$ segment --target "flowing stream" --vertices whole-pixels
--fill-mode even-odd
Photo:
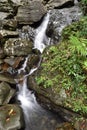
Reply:
[[[49,16],[50,18],[49,12],[44,19],[41,25],[36,31],[36,35],[34,43],[34,47],[38,49],[39,51],[40,49],[41,54],[46,46],[45,43],[47,44],[47,38],[45,33],[49,20]]]
[[[61,119],[59,119],[57,115],[52,113],[51,112],[44,109],[37,103],[34,93],[28,89],[30,87],[28,86],[27,85],[27,76],[30,75],[35,71],[36,71],[38,67],[30,70],[29,74],[26,74],[26,68],[29,56],[25,59],[25,61],[21,69],[20,68],[18,72],[19,74],[23,73],[24,74],[22,78],[20,84],[19,82],[17,86],[19,90],[18,95],[18,97],[17,95],[19,101],[20,101],[22,109],[23,109],[25,122],[25,130],[55,130],[57,126],[58,126],[60,122],[61,124]],[[49,14],[47,14],[47,15],[44,19],[43,24],[42,22],[41,26],[37,29],[36,34],[35,40],[34,44],[36,49],[37,48],[41,51],[39,52],[43,52],[44,47],[45,49],[44,38],[46,41],[46,37],[45,32],[48,24],[49,18]]]

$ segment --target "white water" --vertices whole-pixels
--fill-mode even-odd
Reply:
[[[26,57],[24,64],[23,63],[22,68],[21,67],[18,71],[19,75],[22,71],[25,72],[26,65],[29,57],[30,56]]]
[[[78,0],[74,0],[74,4],[77,4],[78,2]]]
[[[55,117],[53,116],[55,115],[49,114],[51,113],[46,111],[37,103],[34,93],[31,92],[33,91],[29,91],[27,84],[27,76],[31,75],[33,72],[37,70],[40,64],[41,60],[40,58],[40,62],[39,62],[37,67],[32,69],[31,70],[29,74],[26,74],[26,70],[25,70],[26,68],[29,56],[25,59],[24,65],[23,63],[21,70],[20,68],[18,71],[19,76],[23,71],[23,75],[24,74],[22,78],[19,79],[19,84],[18,82],[17,86],[19,90],[18,95],[17,97],[21,104],[22,110],[23,108],[25,123],[25,130],[53,130],[55,127],[55,122],[59,122],[58,121],[58,120],[56,121]],[[49,19],[49,15],[48,13],[40,27],[37,30],[37,34],[35,40],[35,48],[37,48],[42,52],[45,47],[44,42],[43,42],[45,37],[45,33]],[[55,120],[54,124],[50,122],[52,121],[50,120]]]
[[[21,79],[18,79],[23,81],[17,85],[18,89],[19,89],[18,96],[17,97],[21,104],[22,110],[23,108],[25,122],[25,126],[26,126],[25,130],[32,130],[28,128],[31,127],[29,125],[31,124],[29,124],[31,121],[32,117],[35,112],[40,109],[40,106],[38,104],[34,95],[35,94],[31,92],[33,91],[29,91],[29,89],[27,87],[27,75],[23,75],[25,76]],[[25,72],[25,70],[27,63],[29,57],[27,57],[21,69],[19,69],[18,73],[20,74],[22,71]],[[37,68],[33,68],[35,69],[31,69],[30,73],[28,75],[32,74],[33,72],[37,70]]]
[[[49,21],[49,16],[50,18],[49,14],[49,12],[45,17],[42,23],[38,29],[36,30],[36,34],[34,43],[34,47],[38,49],[38,51],[39,49],[41,53],[42,53],[46,46],[44,42],[48,42],[47,41],[47,38],[45,33],[46,31],[47,26]],[[46,43],[46,44],[47,44],[48,43]]]
[[[51,113],[45,110],[37,103],[34,93],[31,92],[33,91],[29,91],[27,84],[27,77],[25,74],[24,77],[21,79],[19,79],[23,81],[17,85],[17,86],[19,90],[18,95],[17,97],[21,104],[21,108],[23,109],[25,124],[25,130],[44,130],[48,129],[46,130],[51,130],[55,129],[57,123],[61,121],[59,120],[57,120],[55,116]],[[26,71],[22,69],[24,68],[25,69],[27,64],[28,58],[29,57],[27,57],[22,67],[19,72],[21,73],[21,71],[25,71],[24,72]],[[33,72],[37,70],[37,68],[33,68],[35,69],[31,69],[30,73],[28,75],[32,74]],[[54,124],[52,123],[54,120]]]

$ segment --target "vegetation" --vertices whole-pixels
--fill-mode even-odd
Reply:
[[[39,74],[36,78],[36,80],[39,86],[42,86],[47,89],[47,88],[51,88],[51,89],[55,94],[59,94],[62,89],[64,90],[67,98],[64,99],[63,104],[64,107],[67,107],[77,112],[79,112],[83,114],[87,114],[87,30],[87,17],[83,17],[79,22],[74,23],[70,26],[66,27],[63,31],[62,36],[62,42],[58,45],[49,47],[49,49],[45,50],[45,52],[43,55],[43,61],[41,65],[41,69]]]

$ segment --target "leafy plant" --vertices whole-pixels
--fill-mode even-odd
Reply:
[[[70,41],[72,44],[72,46],[71,46],[73,50],[73,51],[77,51],[77,53],[83,55],[81,56],[86,56],[87,54],[87,39],[80,39],[75,36],[71,35],[73,36],[70,36]]]
[[[67,98],[65,100],[63,105],[66,105],[63,107],[67,107],[77,112],[84,113],[86,113],[87,115],[87,17],[83,17],[81,20],[67,27],[63,30],[62,42],[58,45],[56,45],[50,46],[48,50],[44,51],[43,57],[43,61],[41,65],[41,71],[39,75],[38,74],[36,80],[40,87],[44,87],[45,89],[50,90],[55,94],[59,94],[62,88],[64,90]],[[49,88],[49,89],[46,88],[50,87]]]

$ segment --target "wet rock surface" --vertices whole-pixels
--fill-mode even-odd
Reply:
[[[74,22],[79,20],[81,16],[82,15],[81,10],[80,8],[75,8],[78,6],[73,6],[75,7],[61,9],[60,11],[59,9],[57,10],[55,9],[50,12],[51,16],[50,14],[50,19],[48,25],[47,31],[46,32],[48,37],[51,37],[51,41],[50,42],[55,44],[56,42],[57,44],[60,39],[62,30],[63,30],[63,28],[67,26],[68,25],[69,25]]]

